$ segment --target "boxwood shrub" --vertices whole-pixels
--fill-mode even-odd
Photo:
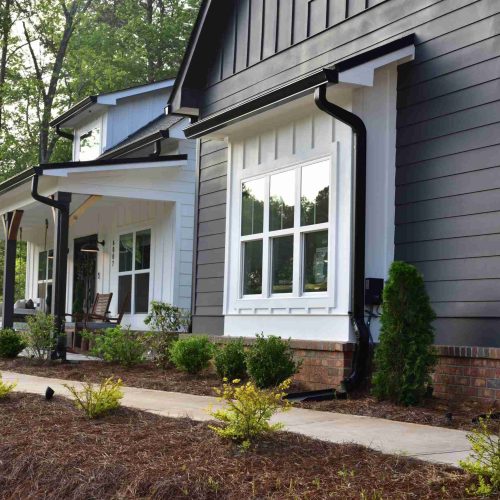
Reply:
[[[193,374],[197,374],[208,367],[214,353],[214,346],[210,341],[207,336],[194,336],[178,340],[173,342],[169,350],[171,360],[177,369]]]
[[[226,378],[230,381],[237,379],[245,379],[247,376],[247,369],[246,364],[244,344],[242,339],[232,340],[227,344],[217,348],[214,359],[217,373],[221,378]]]
[[[16,358],[26,347],[26,343],[20,334],[11,329],[2,329],[0,332],[0,358]]]

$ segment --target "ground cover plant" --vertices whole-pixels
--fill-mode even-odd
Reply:
[[[240,379],[244,379],[247,377],[246,356],[243,339],[238,339],[236,340],[232,340],[226,344],[218,347],[216,349],[214,357],[214,362],[217,373],[222,379],[226,378],[229,380]]]
[[[278,385],[294,375],[299,371],[301,362],[294,360],[293,353],[289,342],[283,340],[279,337],[275,336],[270,336],[266,337],[262,334],[256,336],[255,342],[251,346],[248,351],[246,357],[246,361],[248,372],[253,381],[261,388],[273,387]]]
[[[477,477],[477,483],[468,488],[468,492],[473,495],[483,496],[497,494],[500,496],[500,431],[492,435],[489,417],[480,420],[480,427],[467,436],[472,446],[473,452],[469,458],[460,464],[465,470]]]
[[[27,325],[27,329],[22,333],[26,344],[28,353],[33,357],[40,360],[49,359],[52,351],[56,344],[56,337],[54,333],[54,316],[38,311],[35,315],[27,316],[26,321]]]
[[[120,407],[120,401],[123,397],[123,393],[121,389],[122,385],[122,380],[110,378],[104,380],[98,385],[94,385],[89,382],[84,382],[80,388],[66,384],[63,385],[68,389],[72,396],[76,407],[84,412],[87,417],[91,419],[98,418]]]
[[[213,356],[214,350],[214,346],[206,336],[194,336],[178,340],[173,342],[169,350],[170,359],[177,369],[193,374],[198,374],[203,370],[207,369]]]
[[[11,329],[2,329],[0,332],[0,358],[15,358],[25,349],[26,345],[25,341],[20,334]]]
[[[107,362],[117,363],[127,367],[131,367],[139,364],[145,360],[146,348],[143,343],[140,333],[132,331],[130,327],[123,327],[119,325],[112,328],[108,328],[103,331],[93,332],[84,332],[83,336],[90,341],[91,347],[90,354],[99,358]]]
[[[431,383],[431,373],[437,359],[433,350],[434,334],[432,322],[435,318],[435,314],[431,307],[422,276],[413,265],[396,261],[391,266],[388,280],[383,291],[383,309],[380,319],[381,327],[378,346],[375,351],[375,364],[376,370],[373,377],[373,392],[380,399],[388,399],[404,405],[415,405],[421,401]]]
[[[272,434],[246,452],[230,441],[222,440],[209,429],[207,424],[184,419],[172,419],[122,408],[98,420],[87,419],[67,400],[57,397],[49,403],[39,396],[14,394],[0,403],[0,425],[2,429],[0,444],[0,489],[3,498],[64,498],[70,500],[96,498],[105,500],[113,498],[202,499],[291,498],[391,499],[458,499],[464,497],[465,488],[470,485],[470,476],[462,470],[416,461],[406,457],[388,456],[356,445],[327,443],[284,432]]]
[[[16,383],[11,383],[5,382],[3,381],[1,373],[0,374],[0,399],[3,398],[13,391],[16,386]]]
[[[251,381],[241,384],[239,380],[225,382],[222,390],[217,390],[218,397],[226,404],[223,408],[209,412],[212,416],[222,423],[222,425],[211,425],[210,428],[218,435],[223,438],[228,438],[240,444],[244,449],[248,449],[256,440],[284,428],[281,423],[270,423],[270,419],[279,411],[287,411],[292,405],[284,399],[286,392],[290,385],[289,379],[273,389],[260,389]]]

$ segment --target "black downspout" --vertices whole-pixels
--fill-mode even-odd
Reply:
[[[60,125],[57,125],[55,129],[56,134],[61,137],[73,141],[74,139],[74,135],[63,131],[60,129]]]
[[[52,306],[52,310],[55,317],[55,330],[58,336],[56,348],[52,355],[52,359],[60,359],[66,362],[66,343],[63,335],[65,319],[67,266],[69,214],[69,207],[71,198],[71,194],[65,192],[63,200],[56,200],[42,196],[38,192],[39,173],[35,172],[32,181],[31,192],[32,198],[41,203],[54,208],[58,210],[57,219],[56,249],[55,259],[54,298]]]
[[[353,205],[354,215],[353,222],[354,226],[353,239],[353,267],[351,291],[351,304],[352,310],[350,314],[357,340],[357,344],[354,356],[352,373],[341,382],[343,390],[350,391],[359,386],[364,380],[367,374],[367,369],[370,352],[370,334],[364,318],[365,245],[366,187],[366,159],[367,137],[366,127],[361,118],[347,110],[328,101],[326,96],[327,88],[327,82],[316,89],[314,98],[317,107],[334,118],[349,126],[353,130],[354,142],[354,200]]]

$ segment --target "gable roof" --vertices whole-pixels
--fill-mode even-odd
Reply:
[[[171,77],[156,82],[143,84],[90,96],[80,101],[65,112],[50,122],[50,127],[62,127],[75,117],[84,111],[94,107],[103,109],[107,106],[111,106],[116,105],[118,100],[168,88],[173,87],[175,80]]]

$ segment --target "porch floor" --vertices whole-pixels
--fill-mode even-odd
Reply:
[[[286,430],[325,441],[337,443],[353,442],[385,453],[415,457],[425,461],[458,466],[459,461],[465,459],[470,452],[470,446],[464,431],[387,420],[383,419],[295,408],[290,411],[278,415],[275,420],[283,423]],[[207,412],[208,407],[221,407],[217,398],[128,387],[124,387],[123,405],[164,416],[180,418],[186,417],[199,421],[206,421],[211,419]],[[59,395],[67,397],[69,394],[63,383],[79,386],[80,382],[70,382],[58,379],[39,377],[6,371],[2,373],[4,381],[17,382],[16,391],[43,395],[49,384]]]

